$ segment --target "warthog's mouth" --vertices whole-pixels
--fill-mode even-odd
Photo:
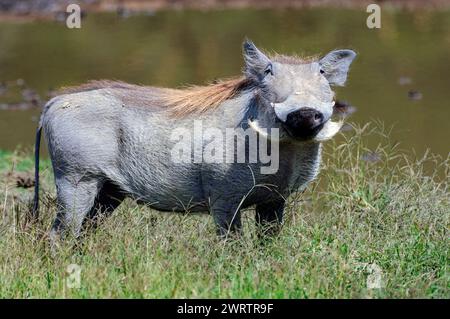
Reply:
[[[310,128],[302,128],[294,129],[289,126],[282,123],[283,128],[291,138],[301,141],[306,141],[314,139],[323,128],[327,122],[325,122]]]
[[[294,139],[300,141],[309,141],[320,142],[328,140],[334,137],[339,131],[343,125],[343,121],[336,122],[331,120],[327,120],[327,121],[307,130],[301,130],[293,132],[293,130],[287,126],[283,125],[283,127],[289,136]]]
[[[343,125],[343,121],[336,122],[331,120],[328,120],[315,128],[317,131],[307,139],[302,139],[302,141],[306,141],[321,142],[328,140],[334,137],[339,131]],[[249,121],[249,126],[253,129],[259,134],[267,139],[274,140],[273,136],[270,136],[266,130],[260,128],[258,121]],[[291,135],[291,133],[287,130],[285,130],[289,136],[294,139],[299,140],[299,139]],[[277,137],[276,141],[280,141]]]

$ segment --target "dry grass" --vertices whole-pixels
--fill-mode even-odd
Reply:
[[[56,255],[52,256],[45,236],[55,212],[54,194],[48,162],[43,164],[43,190],[40,225],[25,225],[25,216],[31,191],[18,189],[6,180],[1,184],[0,259],[0,297],[55,298],[153,297],[158,298],[185,297],[284,298],[327,298],[404,297],[450,298],[448,263],[450,203],[448,185],[449,161],[428,156],[420,159],[414,159],[399,152],[379,128],[355,127],[354,131],[345,135],[344,140],[327,145],[324,166],[320,179],[305,192],[290,199],[285,226],[280,236],[264,245],[258,244],[253,235],[255,231],[252,212],[244,213],[245,236],[238,241],[222,242],[216,238],[211,218],[204,216],[159,213],[127,201],[94,232],[89,233],[79,246],[68,240]],[[2,172],[12,169],[13,163],[22,170],[30,169],[28,156],[2,153]],[[74,263],[81,267],[80,288],[67,288],[67,266]],[[377,155],[376,161],[363,161],[369,151]],[[366,139],[373,141],[375,135],[380,143],[368,149]],[[369,289],[372,282],[380,288]]]

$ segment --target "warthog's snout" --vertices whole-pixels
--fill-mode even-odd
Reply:
[[[322,129],[326,121],[326,120],[322,112],[312,108],[302,108],[297,111],[289,113],[286,120],[284,124],[285,128],[292,137],[303,140],[310,139],[316,136],[318,132]]]

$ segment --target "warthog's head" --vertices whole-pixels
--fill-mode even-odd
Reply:
[[[330,86],[343,86],[346,80],[349,67],[356,55],[353,50],[337,50],[329,53],[320,59],[312,60],[303,60],[295,57],[283,56],[277,56],[270,58],[263,53],[250,41],[244,42],[245,76],[259,87],[259,96],[273,108],[285,136],[298,140],[325,140],[333,136],[340,129],[340,124],[330,121],[333,112],[334,100],[334,93]]]

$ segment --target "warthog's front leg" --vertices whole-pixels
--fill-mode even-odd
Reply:
[[[210,209],[211,214],[213,215],[214,221],[217,227],[217,232],[220,237],[225,239],[231,235],[240,235],[242,227],[241,218],[241,213],[239,207],[239,202],[220,200],[216,200]]]
[[[256,207],[256,217],[255,215],[258,231],[258,236],[261,237],[268,236],[272,236],[278,234],[281,229],[283,222],[283,216],[285,204],[285,200],[280,200],[262,204],[258,204]]]

